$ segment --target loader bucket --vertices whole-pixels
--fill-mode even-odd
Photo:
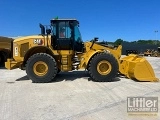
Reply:
[[[125,57],[120,60],[120,64],[119,69],[120,73],[131,79],[132,79],[140,81],[144,81],[155,82],[159,81],[159,79],[155,77],[155,74],[153,69],[149,62],[144,58],[144,57],[132,54],[129,54],[131,55]]]

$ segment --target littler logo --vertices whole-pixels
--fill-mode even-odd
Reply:
[[[136,112],[155,112],[153,113],[158,112],[158,97],[128,97],[127,100],[127,112],[133,112],[131,113]]]

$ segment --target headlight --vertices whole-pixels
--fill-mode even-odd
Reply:
[[[13,43],[13,54],[14,56],[18,56],[18,44],[17,43]]]

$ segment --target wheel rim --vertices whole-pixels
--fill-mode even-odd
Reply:
[[[48,66],[45,62],[41,61],[39,61],[35,63],[33,67],[33,69],[34,73],[38,76],[42,76],[46,75],[46,74],[48,71]]]
[[[102,61],[100,61],[97,66],[97,71],[102,75],[106,75],[110,73],[111,72],[111,68],[112,68],[110,63],[108,61],[104,60]]]

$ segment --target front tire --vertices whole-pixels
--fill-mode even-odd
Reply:
[[[32,81],[34,83],[47,83],[54,79],[55,75],[56,77],[57,71],[57,64],[54,58],[51,56],[45,53],[38,53],[36,54],[35,54],[28,59],[26,67],[26,72],[28,76]]]
[[[108,82],[112,81],[112,79],[116,77],[118,70],[118,63],[116,59],[112,54],[108,53],[100,53],[96,55],[91,59],[91,62],[90,60],[89,65],[88,70],[90,75],[93,80],[93,81],[100,82]]]

